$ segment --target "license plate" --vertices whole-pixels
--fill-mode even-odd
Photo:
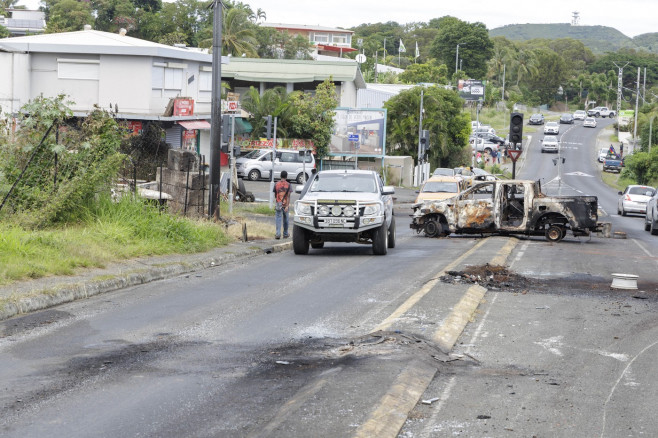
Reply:
[[[344,218],[328,218],[327,217],[326,222],[328,225],[341,225],[346,224],[346,219]]]

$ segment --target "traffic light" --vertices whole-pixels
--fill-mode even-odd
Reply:
[[[270,115],[269,114],[266,118],[266,124],[265,129],[266,139],[270,140],[272,137],[272,116]]]
[[[230,135],[231,121],[230,115],[226,114],[225,113],[222,117],[221,139],[222,143],[229,143],[230,139]]]
[[[509,138],[510,143],[515,144],[522,144],[523,124],[523,113],[511,113],[510,123]]]

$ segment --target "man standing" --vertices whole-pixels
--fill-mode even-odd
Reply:
[[[274,185],[275,203],[275,222],[276,224],[275,239],[281,239],[281,223],[283,220],[283,237],[288,239],[289,235],[288,229],[289,227],[289,203],[291,187],[287,180],[287,171],[281,171],[281,179]]]

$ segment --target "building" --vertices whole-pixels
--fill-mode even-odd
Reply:
[[[321,26],[273,23],[264,22],[259,25],[263,27],[273,28],[280,32],[287,32],[292,36],[300,35],[307,38],[314,45],[315,49],[313,55],[322,55],[336,57],[342,57],[343,54],[358,50],[352,47],[352,37],[355,32],[345,29],[325,27]]]
[[[43,11],[36,10],[16,9],[7,9],[5,10],[11,14],[11,18],[0,14],[0,25],[6,28],[12,36],[22,36],[30,34],[39,34],[44,32],[46,27],[45,14]]]
[[[127,36],[124,31],[117,34],[92,30],[88,26],[81,31],[0,39],[0,116],[15,115],[26,102],[40,95],[53,97],[62,94],[67,94],[74,103],[72,108],[76,116],[83,117],[96,107],[116,110],[118,119],[127,120],[135,131],[139,131],[144,123],[158,123],[166,130],[167,142],[174,147],[187,147],[209,157],[212,80],[212,56],[203,50],[169,46]],[[251,85],[262,91],[277,86],[284,86],[288,90],[314,91],[317,85],[327,79],[332,79],[336,84],[341,106],[355,107],[357,90],[366,86],[355,61],[304,61],[222,57],[222,80],[229,84],[234,96],[244,96]],[[227,105],[230,110],[239,113],[241,109],[237,101],[235,105]],[[172,99],[179,99],[172,109]]]

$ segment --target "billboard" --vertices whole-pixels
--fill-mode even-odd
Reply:
[[[467,79],[469,80],[458,80],[458,93],[460,97],[466,100],[485,100],[485,82],[478,80]]]
[[[386,109],[380,108],[354,109],[350,108],[337,108],[335,112],[334,125],[329,146],[329,156],[346,156],[375,157],[380,158],[385,155],[386,115]]]

